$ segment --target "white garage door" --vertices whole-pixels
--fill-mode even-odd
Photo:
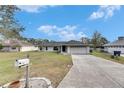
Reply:
[[[73,54],[87,54],[87,48],[85,47],[70,47],[70,53]]]

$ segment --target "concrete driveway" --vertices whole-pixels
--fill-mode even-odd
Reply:
[[[107,60],[97,57],[90,55],[72,55],[73,65],[69,72],[61,82],[58,87],[59,88],[115,88],[124,87],[124,65]]]

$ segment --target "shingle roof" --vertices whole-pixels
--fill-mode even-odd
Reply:
[[[61,45],[70,46],[86,46],[88,45],[81,43],[83,42],[77,41],[69,41],[67,42],[64,41],[60,42],[45,42],[40,44],[39,46],[63,46]]]
[[[4,40],[2,43],[3,46],[12,46],[10,47],[17,46],[31,46],[33,45],[27,42],[23,41],[22,41],[15,39],[10,39],[8,40]]]

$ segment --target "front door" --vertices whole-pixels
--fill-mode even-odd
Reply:
[[[66,52],[67,51],[67,47],[66,46],[62,46],[62,52]]]

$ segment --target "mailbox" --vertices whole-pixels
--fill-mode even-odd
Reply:
[[[23,67],[27,68],[25,69],[26,73],[25,79],[26,78],[25,84],[25,88],[28,88],[29,86],[29,64],[30,60],[28,59],[29,57],[28,55],[28,58],[16,60],[15,65],[15,67],[19,67],[19,68]]]
[[[120,56],[121,52],[122,51],[114,51],[114,56]]]
[[[26,59],[22,59],[16,60],[15,65],[17,67],[28,66],[29,64],[29,59],[27,57]]]

